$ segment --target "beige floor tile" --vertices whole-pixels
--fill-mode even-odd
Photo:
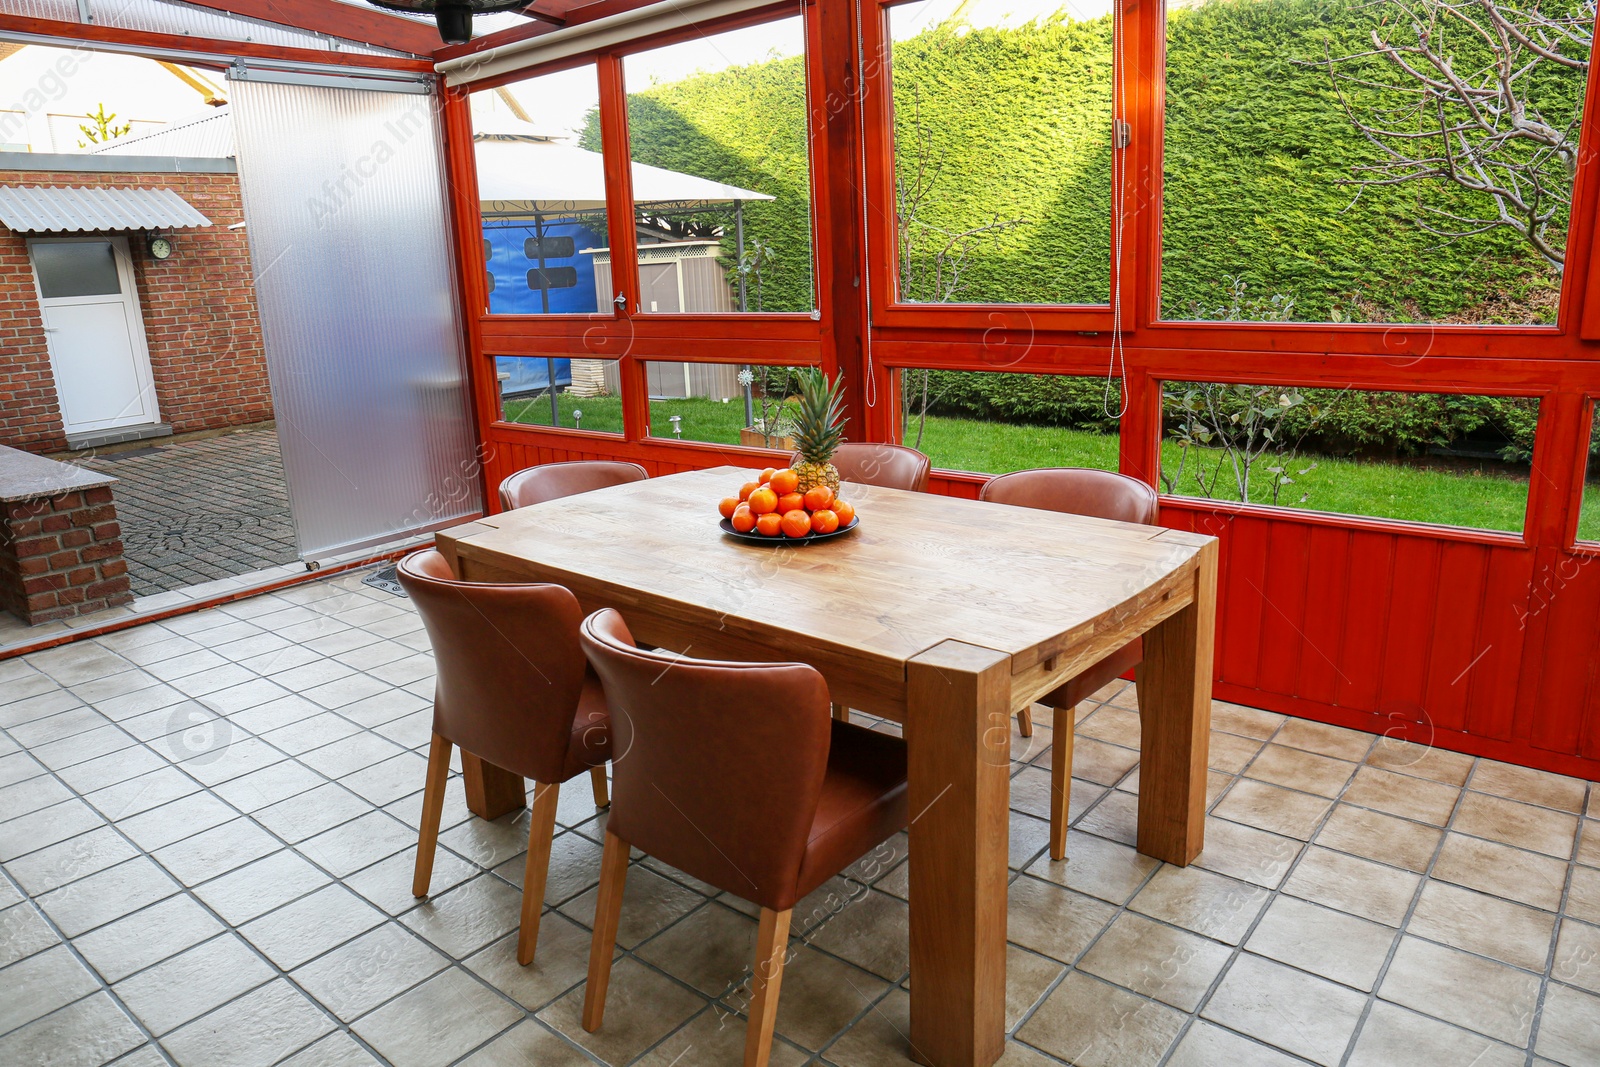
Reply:
[[[874,1006],[827,1050],[826,1062],[842,1067],[900,1067],[913,1062],[910,1037],[909,998],[903,991],[895,990]],[[996,1067],[1001,1067],[1008,1061],[1003,1057]]]
[[[1553,911],[1559,908],[1568,865],[1561,860],[1451,831],[1447,835],[1429,877],[1480,890],[1497,896]]]
[[[25,891],[36,896],[137,856],[138,852],[110,827],[101,827],[33,852],[8,863],[6,869]]]
[[[1023,947],[1067,963],[1074,961],[1114,917],[1115,908],[1100,900],[1024,874],[1013,881],[1008,892],[1008,939]]]
[[[324,1037],[282,1063],[277,1067],[383,1067],[380,1061],[346,1032],[337,1031]],[[123,1067],[120,1063],[115,1067]]]
[[[141,856],[134,859],[70,883],[36,898],[38,904],[67,937],[73,937],[178,892],[181,887],[149,857]]]
[[[184,896],[174,896],[75,939],[74,946],[108,982],[114,982],[221,932],[222,926],[194,901]]]
[[[1600,868],[1600,818],[1587,818],[1582,821],[1576,858],[1578,863]]]
[[[1418,875],[1329,850],[1312,846],[1283,887],[1284,891],[1296,896],[1390,926],[1399,927],[1421,879]]]
[[[331,1020],[285,979],[278,979],[192,1022],[161,1039],[161,1044],[181,1067],[267,1067],[310,1044],[334,1028]]]
[[[553,908],[598,884],[602,847],[583,835],[572,832],[562,832],[553,840],[546,882],[545,903]],[[520,890],[523,886],[526,864],[525,840],[522,852],[495,868],[495,872]]]
[[[1194,1011],[1231,956],[1231,950],[1225,945],[1127,911],[1112,924],[1078,964],[1079,969],[1186,1011]]]
[[[277,851],[283,847],[280,841],[247,818],[240,818],[197,834],[152,853],[152,857],[185,886],[194,886]]]
[[[146,1037],[106,993],[98,992],[0,1037],[0,1064],[49,1064],[53,1067],[97,1067],[144,1043]]]
[[[1470,1065],[1474,1067],[1519,1067],[1525,1062],[1525,1053],[1475,1033],[1461,1029],[1383,1001],[1374,1004],[1346,1067],[1437,1067],[1448,1064]]]
[[[1270,895],[1266,889],[1192,866],[1185,868],[1164,865],[1128,906],[1134,911],[1148,915],[1230,944],[1239,944],[1268,901]]]
[[[1217,700],[1212,700],[1211,728],[1234,734],[1264,740],[1269,739],[1288,718],[1283,715]]]
[[[462,959],[519,927],[521,893],[491,875],[481,875],[444,894],[432,897],[415,909],[402,915],[400,921],[451,957]],[[592,908],[588,922],[592,923]]]
[[[1223,1064],[1232,1067],[1301,1067],[1303,1061],[1257,1041],[1239,1035],[1203,1020],[1197,1020],[1179,1043],[1166,1067],[1218,1067]]]
[[[1572,856],[1578,818],[1565,813],[1469,791],[1464,797],[1453,828],[1460,832],[1539,852],[1565,860]]]
[[[520,1020],[522,1012],[515,1006],[459,969],[448,970],[353,1023],[352,1029],[396,1067],[441,1067]]]
[[[1118,790],[1111,790],[1075,824],[1074,830],[1082,830],[1132,847],[1137,842],[1137,794]],[[1048,844],[1048,823],[1040,822],[1044,836],[1040,840],[1041,847]]]
[[[1407,928],[1408,933],[1424,937],[1530,970],[1543,972],[1548,957],[1555,928],[1555,915],[1446,883],[1430,881],[1425,884]]]
[[[1292,789],[1332,798],[1337,797],[1356,770],[1356,764],[1277,744],[1267,744],[1245,771],[1247,777]]]
[[[1600,994],[1600,927],[1567,918],[1562,920],[1551,975],[1555,980]]]
[[[1559,984],[1551,984],[1545,996],[1536,1048],[1540,1055],[1570,1067],[1590,1067],[1600,1061],[1600,998]]]
[[[1028,868],[1029,873],[1117,904],[1126,903],[1160,864],[1157,860],[1137,853],[1134,848],[1081,832],[1068,833],[1065,861],[1052,861],[1047,853]]]
[[[535,1019],[526,1019],[462,1061],[462,1067],[566,1067],[592,1067],[593,1060],[571,1044],[549,1030]]]
[[[1262,748],[1262,742],[1256,739],[1242,737],[1213,729],[1210,734],[1207,767],[1233,775],[1240,774]]]
[[[572,922],[557,912],[548,912],[542,917],[535,958],[526,968],[516,961],[517,932],[509,934],[467,959],[463,965],[530,1011],[537,1011],[585,980],[592,937],[590,930]]]
[[[1006,1025],[1007,1033],[1014,1029],[1064,971],[1065,967],[1056,961],[1008,943],[1007,948]]]
[[[1285,895],[1275,899],[1246,943],[1247,950],[1369,993],[1375,985],[1396,936],[1394,929]]]
[[[1139,756],[1137,750],[1109,744],[1090,737],[1079,737],[1074,745],[1072,776],[1104,786],[1112,786],[1137,764]],[[1033,767],[1046,769],[1050,767],[1051,754],[1047,753],[1034,762]]]
[[[1480,759],[1470,782],[1470,789],[1505,798],[1577,814],[1583,813],[1588,783],[1580,779],[1487,759]]]
[[[781,984],[776,1033],[802,1047],[815,1052],[845,1029],[856,1017],[888,990],[889,984],[860,969],[808,946],[792,943]],[[722,1007],[747,1014],[752,991],[752,973],[747,971],[734,990],[721,999]]]
[[[623,947],[631,949],[698,907],[706,898],[636,863],[628,869],[617,940]],[[591,889],[563,905],[560,911],[575,921],[593,926],[598,889]]]
[[[1521,1048],[1526,1046],[1538,1001],[1540,978],[1493,961],[1404,935],[1380,987],[1380,997]]]
[[[382,812],[372,812],[297,844],[297,851],[337,877],[344,877],[404,849],[415,849],[417,837],[414,829]]]
[[[718,997],[743,980],[753,963],[756,941],[757,923],[746,915],[715,902],[709,902],[636,949],[640,958],[711,997]]]
[[[1099,708],[1077,725],[1076,731],[1080,738],[1089,737],[1127,748],[1137,750],[1141,741],[1141,724],[1139,716],[1136,712],[1109,705]]]
[[[345,1022],[349,1022],[387,1000],[427,979],[448,965],[449,961],[426,943],[396,923],[390,922],[293,971],[292,977],[309,994]]]
[[[1331,725],[1290,717],[1285,722],[1273,739],[1275,743],[1289,746],[1344,760],[1360,761],[1368,754],[1374,741],[1373,735]]]
[[[1437,826],[1446,825],[1461,793],[1456,787],[1364,765],[1357,772],[1342,798],[1345,802]]]
[[[1080,1067],[1155,1067],[1176,1039],[1186,1017],[1170,1008],[1078,972],[1070,973],[1018,1032],[1019,1039]]]
[[[229,933],[200,945],[119,982],[112,990],[153,1034],[161,1035],[274,978],[275,970],[235,934]]]
[[[1036,764],[1024,768],[1011,779],[1010,806],[1012,810],[1044,821],[1048,820],[1050,812],[1050,773]],[[1073,777],[1069,797],[1069,823],[1075,821],[1109,791],[1108,787]]]
[[[239,932],[282,969],[291,970],[383,923],[387,916],[341,885],[331,885],[241,926]]]
[[[0,986],[5,992],[0,998],[0,1034],[4,1034],[44,1016],[67,1004],[98,990],[101,986],[95,976],[63,945],[33,955],[10,967],[0,971]]]
[[[0,966],[9,965],[59,943],[60,939],[41,916],[32,903],[24,902],[0,910]]]
[[[1205,823],[1205,842],[1203,850],[1194,862],[1200,867],[1269,888],[1277,888],[1304,846],[1303,842],[1208,815]]]
[[[902,980],[909,970],[909,909],[906,902],[881,892],[872,891],[854,900],[807,936],[809,942],[891,982]]]
[[[1566,913],[1589,923],[1600,923],[1600,871],[1587,867],[1574,865],[1572,869],[1570,887],[1566,904]]]
[[[1331,800],[1257,781],[1250,778],[1239,778],[1212,810],[1216,816],[1271,832],[1301,840],[1309,840],[1332,807]]]
[[[1438,828],[1343,803],[1335,806],[1327,821],[1314,839],[1316,844],[1420,873],[1427,870],[1433,859],[1443,833]]]
[[[328,876],[291,851],[285,850],[198,886],[194,894],[229,923],[239,925],[330,884]]]
[[[686,1067],[690,1063],[707,1067],[742,1067],[746,1027],[744,1018],[716,1006],[703,1012],[667,1038],[636,1063],[635,1067]],[[800,1067],[810,1060],[811,1055],[777,1036],[772,1043],[770,1067]],[[538,1065],[544,1067],[544,1060],[537,1060]]]
[[[343,884],[392,916],[398,916],[422,902],[411,893],[415,862],[415,852],[401,852],[342,880]],[[480,869],[442,848],[436,852],[429,887],[430,896],[438,896],[478,875]]]
[[[1234,962],[1202,1012],[1203,1017],[1329,1067],[1337,1066],[1358,1023],[1366,1002],[1362,994],[1297,970],[1245,953]]]
[[[581,1023],[584,987],[576,988],[538,1013],[538,1018],[607,1063],[627,1063],[703,1009],[705,1002],[668,978],[625,956],[614,963],[601,1027],[592,1034],[583,1030]]]

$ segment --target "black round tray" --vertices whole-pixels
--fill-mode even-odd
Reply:
[[[768,545],[786,544],[791,545],[802,545],[837,538],[853,531],[860,523],[859,516],[855,516],[848,525],[826,534],[808,534],[800,538],[792,538],[784,535],[766,536],[752,530],[748,532],[739,532],[733,528],[729,519],[720,519],[718,525],[724,533],[733,538],[747,542]]]

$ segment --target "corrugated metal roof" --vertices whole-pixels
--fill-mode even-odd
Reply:
[[[166,189],[112,187],[80,188],[0,186],[0,222],[14,232],[67,232],[182,228],[210,226],[211,222],[174,191]]]

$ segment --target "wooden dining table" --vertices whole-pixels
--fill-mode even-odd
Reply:
[[[1184,866],[1202,850],[1218,549],[1216,538],[1170,529],[847,483],[840,495],[855,505],[860,524],[846,535],[810,544],[749,544],[719,531],[716,504],[754,476],[749,469],[721,466],[616,486],[487,517],[437,534],[437,545],[463,580],[554,582],[570,588],[585,609],[617,608],[637,639],[695,658],[807,662],[824,674],[833,701],[901,724],[909,750],[911,1047],[914,1057],[935,1067],[988,1067],[1004,1047],[1010,742],[1013,714],[1142,633],[1145,645],[1138,680],[1142,746],[1137,831],[1138,852]],[[469,806],[482,818],[496,817],[523,804],[523,780],[468,756],[463,759]]]

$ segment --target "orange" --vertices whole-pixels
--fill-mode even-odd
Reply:
[[[834,500],[831,509],[836,516],[840,527],[848,526],[855,517],[855,512],[853,506],[846,502],[839,500]]]
[[[747,501],[752,492],[759,488],[761,483],[757,482],[744,483],[740,491],[739,498],[740,501]]]
[[[742,502],[740,498],[734,497],[729,497],[722,500],[719,505],[719,511],[723,518],[730,518],[734,512]]]
[[[775,537],[780,535],[783,518],[776,512],[770,512],[757,517],[756,528],[761,535]]]
[[[811,530],[812,524],[810,515],[802,509],[793,509],[783,515],[781,523],[783,535],[792,538],[798,538],[806,536]]]
[[[827,534],[836,531],[840,525],[837,515],[832,511],[824,508],[811,512],[811,524],[812,532],[819,534]]]
[[[760,473],[758,481],[763,482],[770,482],[770,481],[776,472],[776,468],[766,468]]]
[[[748,532],[757,525],[757,517],[748,506],[741,505],[731,514],[730,523],[737,532]]]
[[[787,494],[795,492],[798,487],[799,478],[797,473],[791,469],[785,468],[775,472],[769,480],[773,490],[781,496]]]
[[[777,510],[781,513],[786,513],[793,510],[805,510],[804,497],[797,492],[791,492],[779,496]]]
[[[825,485],[818,485],[809,490],[804,496],[804,505],[806,509],[814,512],[820,510],[828,508],[833,499],[833,492],[831,488]]]
[[[770,488],[758,488],[749,495],[747,502],[751,510],[758,515],[774,512],[778,506],[778,497]]]

